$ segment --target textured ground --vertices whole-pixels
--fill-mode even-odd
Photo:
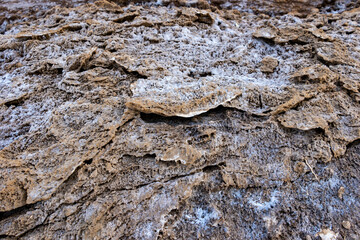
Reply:
[[[210,1],[175,1],[151,2],[99,1],[72,8],[56,7],[25,19],[5,17],[0,44],[0,238],[9,239],[321,239],[360,239],[360,10],[357,2],[275,1]],[[3,0],[2,5],[9,11],[10,3]]]

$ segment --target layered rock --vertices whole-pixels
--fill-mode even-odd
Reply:
[[[327,238],[357,239],[360,233],[359,199],[360,107],[360,60],[360,12],[357,8],[339,13],[326,14],[312,11],[306,16],[296,13],[272,16],[228,8],[219,2],[185,7],[186,3],[127,5],[122,2],[100,1],[72,8],[55,7],[43,17],[30,22],[17,22],[0,36],[0,54],[2,61],[0,69],[0,238],[49,239],[292,239]],[[267,2],[260,6],[270,10],[277,5]]]

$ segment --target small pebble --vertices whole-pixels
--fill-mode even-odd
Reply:
[[[345,229],[350,229],[351,227],[351,223],[348,221],[344,221],[343,220],[342,225]]]
[[[345,192],[345,188],[344,187],[340,187],[338,191],[338,197],[341,199],[343,199],[343,195]]]

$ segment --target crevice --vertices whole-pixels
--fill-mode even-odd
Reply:
[[[167,168],[172,167],[174,167],[178,165],[179,164],[175,161],[160,161],[162,160],[158,161],[158,164]]]
[[[28,94],[24,94],[18,97],[19,98],[12,99],[2,103],[2,105],[0,102],[0,106],[3,105],[5,105],[7,107],[15,106],[16,107],[23,105],[25,101],[28,97]]]
[[[297,39],[293,40],[289,40],[288,43],[293,45],[297,44],[303,46],[309,44],[309,42],[301,41],[300,39]]]
[[[260,109],[264,109],[263,108],[262,96],[260,93],[259,95],[259,105]]]
[[[349,142],[346,146],[346,153],[349,149],[350,148],[354,147],[360,144],[360,138],[355,140],[351,142]]]
[[[200,170],[192,172],[191,172],[187,174],[173,176],[168,179],[161,181],[152,181],[145,183],[134,186],[133,186],[129,188],[124,187],[119,189],[114,189],[114,191],[119,191],[117,192],[126,191],[130,191],[137,190],[143,187],[145,187],[152,184],[157,183],[163,183],[163,184],[167,183],[171,181],[173,181],[186,177],[193,175],[201,171],[198,171]]]
[[[206,117],[212,115],[225,115],[226,111],[229,110],[238,110],[234,108],[229,108],[221,105],[217,107],[210,109],[207,111],[198,115],[189,118],[185,117],[173,116],[165,116],[153,113],[149,113],[151,114],[141,112],[140,114],[140,118],[146,123],[166,123],[170,125],[186,124],[190,124],[195,121],[195,117],[197,119],[204,117]]]
[[[141,112],[140,115],[140,119],[146,123],[166,123],[170,125],[187,124],[191,123],[192,121],[192,119],[190,118],[186,118],[174,116],[169,117],[156,114],[152,113],[145,113]]]
[[[118,23],[123,23],[127,21],[127,22],[131,22],[132,21],[138,16],[140,15],[137,13],[131,13],[133,14],[129,14],[125,15],[113,20],[113,22]]]
[[[14,238],[16,236],[8,235],[0,235],[0,239],[10,238]]]
[[[138,158],[150,158],[155,160],[156,158],[156,154],[147,154],[140,156],[133,155],[129,154],[124,154],[123,153],[122,158],[128,158],[132,160]]]
[[[223,105],[219,105],[219,106],[208,110],[208,111],[192,117],[168,116],[152,113],[148,113],[140,112],[140,118],[144,123],[159,124],[164,123],[172,126],[183,125],[193,125],[191,124],[202,122],[204,118],[223,119],[223,120],[228,119],[230,113],[235,113],[246,114],[247,117],[252,118],[264,120],[268,119],[270,114],[264,115],[266,114],[257,114],[245,111],[232,107],[224,107]]]
[[[146,154],[142,157],[146,158],[150,158],[155,159],[156,158],[156,154]]]
[[[204,167],[198,169],[194,169],[194,170],[186,174],[176,175],[164,180],[160,181],[152,181],[134,186],[130,188],[123,188],[113,190],[115,191],[131,191],[136,190],[143,187],[156,183],[163,183],[163,184],[167,183],[171,181],[175,181],[182,178],[191,176],[201,172],[208,173],[210,173],[216,171],[220,171],[226,164],[225,162],[221,162],[221,163],[213,165],[204,166]]]
[[[130,71],[123,67],[123,69],[125,72],[126,73],[133,77],[137,78],[138,79],[145,79],[149,78],[147,76],[142,74],[137,71]]]
[[[210,165],[203,168],[202,171],[207,173],[215,171],[219,171],[222,170],[223,167],[226,167],[226,163],[224,162],[222,162],[216,165]]]
[[[0,221],[1,221],[7,218],[18,215],[21,215],[26,212],[34,208],[36,205],[42,203],[40,202],[42,201],[31,204],[27,204],[23,206],[7,211],[0,212]]]
[[[171,181],[175,181],[182,178],[187,177],[194,175],[195,175],[195,174],[200,172],[198,169],[197,171],[191,172],[187,174],[178,175],[171,177],[168,179],[164,181],[161,182],[163,183],[167,183]]]
[[[107,146],[112,144],[113,142],[113,138],[111,139],[98,150],[100,150],[105,149]]]
[[[49,224],[44,224],[45,220],[43,222],[29,229],[17,236],[17,239],[19,239],[33,231],[42,226],[47,225]]]
[[[191,72],[187,75],[192,78],[197,78],[210,76],[214,75],[209,71],[197,72],[189,71]]]
[[[332,64],[325,60],[323,58],[316,54],[316,57],[318,61],[328,67],[330,67],[331,65],[335,65],[333,64]]]
[[[124,66],[120,64],[117,62],[114,63],[114,64],[121,69],[127,74],[138,79],[146,79],[149,77],[147,76],[142,74],[137,71],[131,71]]]
[[[315,128],[307,130],[307,131],[312,130],[314,131],[316,135],[320,135],[327,136],[325,130],[322,128],[318,127],[316,128]]]
[[[275,46],[276,44],[273,39],[264,38],[260,37],[254,37],[254,38],[263,44],[266,44],[271,46]],[[279,45],[281,45],[280,43]]]
[[[17,107],[22,105],[24,103],[24,99],[20,98],[21,99],[17,99],[9,101],[3,104],[7,107],[9,107],[13,106]]]
[[[85,160],[84,163],[88,165],[90,165],[93,161],[92,157],[91,159]]]

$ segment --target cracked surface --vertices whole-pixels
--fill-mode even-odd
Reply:
[[[286,8],[287,1],[253,1],[251,6],[243,1],[178,1],[158,3],[144,1],[135,5],[122,1],[99,1],[71,8],[56,7],[28,22],[14,19],[1,30],[0,47],[0,238],[9,239],[327,239],[357,239],[360,235],[360,172],[360,71],[360,11],[355,2],[347,1],[330,4],[314,1],[301,1]]]

